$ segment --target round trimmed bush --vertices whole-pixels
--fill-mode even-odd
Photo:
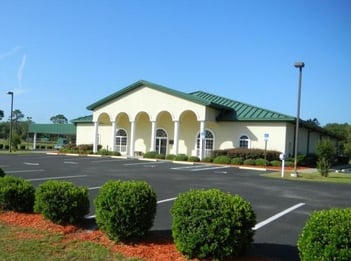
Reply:
[[[166,160],[174,160],[176,156],[175,154],[169,154],[166,156]]]
[[[278,160],[274,160],[270,162],[270,165],[272,166],[279,167],[277,166],[282,166],[282,161]]]
[[[39,185],[35,194],[35,198],[34,211],[42,214],[46,218],[57,224],[73,224],[83,220],[85,215],[89,213],[89,199],[88,188],[84,187],[76,187],[73,183],[64,181],[48,181]]]
[[[256,163],[254,159],[248,159],[244,160],[243,164],[246,165],[255,165],[255,163]]]
[[[237,195],[234,196],[216,189],[202,190],[193,190],[180,194],[172,207],[171,212],[173,218],[172,225],[172,233],[177,249],[189,258],[211,258],[220,259],[230,256],[238,256],[244,253],[250,247],[253,240],[254,231],[252,229],[256,223],[256,219],[255,214],[249,202]]]
[[[155,151],[148,151],[150,152],[146,152],[143,156],[143,158],[146,158],[155,159],[158,153]]]
[[[236,165],[242,165],[244,161],[243,158],[239,157],[235,157],[237,158],[232,158],[231,160],[231,164]]]
[[[231,162],[231,158],[228,156],[223,155],[219,156],[218,155],[215,159],[214,157],[213,163],[222,164],[230,164]]]
[[[258,166],[267,166],[269,165],[269,161],[268,161],[264,159],[260,158],[255,160],[255,165]]]
[[[96,221],[100,229],[105,232],[110,239],[117,241],[127,240],[133,238],[139,238],[145,235],[152,226],[153,224],[156,213],[157,202],[155,193],[149,184],[143,181],[109,181],[104,184],[95,200],[96,212]]]
[[[200,162],[200,158],[196,156],[190,156],[188,159],[189,162]]]
[[[301,261],[308,260],[351,260],[351,208],[345,209],[335,209],[316,211],[313,213],[307,221],[300,235],[297,244]]]
[[[7,175],[0,179],[0,210],[8,210],[20,212],[32,212],[34,203],[35,195],[35,188],[30,182],[18,177],[10,176]]]
[[[187,161],[188,160],[188,156],[185,154],[177,154],[174,160],[177,161]]]

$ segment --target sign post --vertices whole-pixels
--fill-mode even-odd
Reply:
[[[281,176],[283,178],[284,178],[284,174],[285,164],[285,154],[283,153],[282,152],[279,156],[280,160],[282,161]]]
[[[269,133],[264,133],[264,138],[265,146],[264,155],[265,165],[266,167],[266,162],[267,162],[266,158],[268,157],[266,157],[267,151],[267,143],[269,139]]]

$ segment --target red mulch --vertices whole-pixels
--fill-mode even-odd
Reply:
[[[85,240],[101,244],[127,257],[143,258],[144,260],[161,261],[169,260],[176,261],[186,261],[187,259],[180,253],[176,249],[175,245],[172,240],[171,237],[157,232],[150,232],[146,239],[140,242],[132,244],[118,244],[108,239],[106,235],[99,230],[87,230],[76,226],[70,225],[64,226],[55,224],[47,220],[45,220],[41,214],[26,214],[14,212],[2,212],[0,215],[0,220],[11,225],[31,228],[48,231],[54,233],[59,233],[64,235],[64,240],[66,241],[81,240],[79,241]],[[241,261],[268,261],[270,259],[253,257],[242,257],[234,260]]]

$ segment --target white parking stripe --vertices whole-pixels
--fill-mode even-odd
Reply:
[[[165,162],[159,162],[153,161],[151,162],[145,162],[137,163],[133,163],[123,164],[126,166],[141,165],[156,164],[162,164]]]
[[[38,166],[40,164],[38,163],[24,162],[24,165],[34,166]]]
[[[215,167],[201,168],[193,169],[190,171],[197,171],[208,170],[212,170],[219,169],[230,168],[227,166],[217,166],[219,167]]]
[[[24,170],[10,171],[6,171],[6,173],[22,173],[37,172],[42,172],[45,170],[41,169],[38,169],[34,170]]]
[[[163,200],[158,201],[157,204],[161,204],[162,203],[176,200],[176,197],[172,198],[171,198]]]
[[[257,224],[256,225],[253,229],[253,230],[257,230],[266,225],[289,213],[296,209],[305,205],[305,203],[299,203],[283,211],[278,213],[271,217]]]
[[[67,176],[55,177],[43,178],[29,179],[26,180],[30,181],[36,181],[49,180],[64,179],[71,179],[76,178],[87,177],[87,175],[78,175],[74,176]]]

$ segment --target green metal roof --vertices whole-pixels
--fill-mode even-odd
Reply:
[[[214,107],[219,109],[223,109],[221,108],[225,107],[219,104],[213,103],[211,101],[192,95],[182,92],[171,89],[164,86],[160,85],[150,82],[144,80],[140,80],[104,98],[99,100],[91,105],[87,106],[87,109],[92,110],[104,105],[104,104],[122,96],[127,93],[131,91],[140,87],[145,86],[171,95],[191,101],[200,104],[207,106]]]
[[[91,115],[87,116],[84,116],[71,120],[72,123],[91,123],[93,119],[93,116]]]
[[[218,121],[231,121],[235,120],[246,121],[295,121],[295,118],[284,114],[268,110],[247,104],[226,98],[211,94],[201,91],[197,91],[190,94],[192,95],[208,101],[213,104],[217,104],[224,107],[229,108],[229,109],[223,111],[217,118]]]
[[[28,133],[33,133],[52,134],[72,135],[75,135],[76,133],[76,128],[74,124],[33,124],[35,123],[29,125]]]
[[[220,110],[220,113],[217,118],[218,121],[232,121],[236,120],[245,121],[294,121],[295,118],[284,114],[268,110],[247,104],[201,91],[186,93],[178,91],[144,80],[140,80],[88,106],[87,109],[92,110],[102,106],[111,101],[122,96],[131,91],[144,86],[184,99],[206,106],[212,107]],[[73,123],[92,122],[92,116],[85,116],[72,120]]]

